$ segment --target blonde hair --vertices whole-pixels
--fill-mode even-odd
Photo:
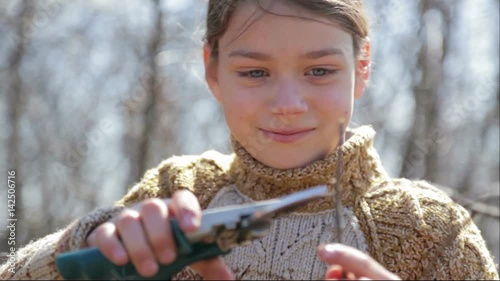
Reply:
[[[359,53],[363,40],[367,37],[369,32],[368,21],[363,7],[362,0],[284,0],[324,17],[328,19],[333,20],[340,24],[343,29],[352,35],[353,41],[354,56],[356,57]],[[240,3],[247,1],[256,1],[260,8],[266,12],[275,15],[279,15],[264,9],[258,0],[209,0],[206,25],[206,32],[204,39],[212,51],[212,58],[217,59],[219,50],[219,40],[226,30],[231,16]]]

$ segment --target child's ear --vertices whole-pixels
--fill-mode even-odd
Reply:
[[[220,90],[218,85],[217,68],[217,62],[215,62],[211,55],[211,50],[207,43],[205,43],[203,47],[203,55],[205,70],[205,78],[208,85],[212,93],[216,99],[220,102],[221,102],[221,97]]]
[[[369,37],[365,37],[362,44],[360,47],[360,53],[358,56],[356,64],[356,80],[355,85],[354,98],[356,99],[360,98],[363,94],[369,80],[371,68],[370,69],[371,61],[371,46],[370,42]]]

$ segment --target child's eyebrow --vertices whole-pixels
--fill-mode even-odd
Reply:
[[[327,56],[332,56],[336,55],[345,56],[342,50],[338,48],[327,48],[325,49],[308,52],[299,56],[302,59],[316,59]],[[264,61],[268,61],[273,58],[269,55],[264,53],[258,52],[241,49],[237,50],[231,52],[227,57],[244,57]]]
[[[321,58],[327,56],[333,56],[337,55],[344,56],[344,54],[342,50],[338,48],[327,48],[321,50],[313,51],[306,53],[300,56],[300,58],[307,59],[316,59]]]
[[[236,50],[231,52],[228,56],[229,58],[234,57],[244,57],[254,59],[256,60],[267,61],[271,60],[272,57],[270,55],[259,52],[245,50],[239,49],[241,50]]]

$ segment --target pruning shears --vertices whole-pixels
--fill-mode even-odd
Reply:
[[[261,238],[265,236],[273,218],[280,213],[290,211],[311,201],[331,195],[326,185],[320,185],[302,191],[274,199],[245,204],[209,209],[202,211],[201,227],[196,232],[185,234],[181,231],[175,218],[170,221],[177,248],[177,258],[173,263],[166,265],[160,265],[159,272],[151,278],[145,278],[138,274],[132,263],[122,266],[118,266],[107,260],[97,248],[88,248],[71,252],[63,253],[57,256],[56,261],[57,267],[62,277],[66,279],[101,279],[116,280],[133,279],[156,280],[168,280],[177,273],[193,262],[228,254],[232,248],[246,244],[255,239]]]

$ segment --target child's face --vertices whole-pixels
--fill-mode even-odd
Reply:
[[[266,13],[249,27],[243,25],[254,21],[255,15],[247,22],[257,8],[252,0],[240,6],[233,14],[227,30],[219,41],[219,62],[209,60],[209,48],[205,45],[204,52],[207,81],[212,92],[223,107],[227,123],[231,133],[254,158],[267,165],[279,169],[302,167],[316,160],[323,158],[335,149],[339,140],[339,120],[344,119],[347,126],[351,118],[354,99],[362,95],[369,72],[366,67],[370,59],[358,60],[354,59],[352,36],[337,25],[299,8],[284,4],[280,1],[275,1],[273,6],[267,9],[277,13],[318,19],[326,23],[289,17],[277,16]],[[313,52],[327,49],[329,52]],[[302,56],[310,52],[310,57]],[[365,50],[369,51],[369,44]]]

